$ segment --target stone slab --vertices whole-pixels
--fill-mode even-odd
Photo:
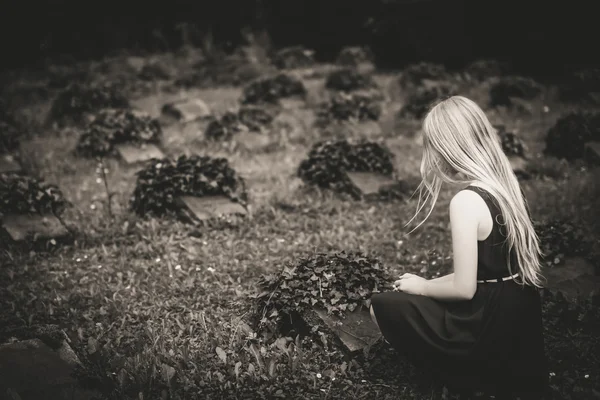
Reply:
[[[235,214],[247,215],[247,211],[241,204],[234,202],[230,199],[224,196],[209,196],[203,197],[183,196],[179,199],[187,209],[192,212],[197,219],[204,221],[212,219],[221,216]]]
[[[2,219],[2,226],[14,241],[23,241],[32,236],[34,240],[41,239],[47,239],[60,238],[68,235],[69,232],[56,216],[49,214],[44,215],[34,214],[17,214],[13,215],[5,215]]]
[[[211,115],[210,109],[203,100],[196,98],[187,98],[189,99],[178,100],[164,105],[161,110],[162,115],[168,118],[170,118],[182,123],[187,123],[208,117]]]
[[[7,154],[3,154],[5,155],[0,155],[0,173],[17,172],[21,171],[22,169],[21,165],[20,165],[14,157],[14,156]]]
[[[589,164],[596,165],[600,165],[600,142],[595,141],[593,142],[589,142],[585,144],[584,158]]]
[[[10,398],[25,400],[41,399],[56,400],[60,399],[91,400],[99,397],[100,393],[84,388],[73,375],[80,363],[76,355],[65,341],[59,349],[54,350],[38,339],[31,339],[0,345],[0,397],[6,395]]]
[[[331,331],[335,333],[347,349],[352,352],[361,350],[372,345],[380,339],[382,335],[379,329],[372,321],[368,310],[362,309],[347,313],[343,319],[332,315],[328,315],[326,311],[316,309],[315,313],[318,317]]]
[[[565,259],[563,264],[547,267],[543,269],[543,274],[546,279],[546,288],[552,292],[561,291],[567,298],[574,299],[581,297],[587,298],[595,294],[600,294],[600,276],[595,276],[595,268],[589,261],[579,257],[574,258],[569,258]]]
[[[348,176],[355,186],[359,188],[364,195],[371,195],[379,193],[380,189],[389,186],[393,185],[396,181],[391,177],[376,173],[366,172],[348,172],[347,174]]]
[[[153,158],[157,158],[161,159],[165,157],[164,153],[154,144],[144,144],[140,145],[124,144],[115,146],[121,158],[128,164],[134,164],[147,161]]]

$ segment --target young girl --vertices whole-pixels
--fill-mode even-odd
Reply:
[[[461,96],[454,96],[440,102],[429,112],[424,121],[422,179],[417,215],[429,199],[432,205],[425,219],[431,214],[443,182],[466,186],[452,198],[449,208],[452,241],[454,273],[431,280],[407,273],[394,283],[396,291],[376,294],[372,297],[371,314],[387,341],[416,364],[429,369],[448,386],[456,390],[478,391],[527,398],[542,398],[548,379],[543,343],[540,296],[537,288],[541,287],[541,280],[538,241],[518,182],[493,128],[484,113],[473,101]]]

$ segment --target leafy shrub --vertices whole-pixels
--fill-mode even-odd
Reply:
[[[114,146],[119,144],[128,143],[140,144],[145,143],[159,143],[162,135],[162,129],[159,122],[144,112],[121,109],[103,109],[97,116],[94,121],[87,126],[80,138],[76,148],[76,152],[85,157],[93,157],[104,156],[111,154],[115,151]]]
[[[262,323],[278,324],[286,317],[294,315],[302,315],[315,308],[322,308],[334,315],[343,317],[347,312],[351,312],[362,305],[368,306],[371,294],[391,288],[391,279],[380,261],[358,253],[351,253],[341,252],[332,254],[319,254],[309,257],[300,259],[291,265],[284,267],[283,271],[277,275],[272,274],[261,277],[258,283],[261,293],[256,296],[258,308],[262,316]]]
[[[374,58],[372,53],[369,48],[365,47],[344,47],[340,52],[336,60],[336,64],[347,66],[357,66],[364,63],[372,63]]]
[[[156,62],[144,65],[138,74],[138,77],[143,80],[146,81],[167,80],[171,78],[169,71],[160,63]]]
[[[310,50],[300,46],[295,46],[278,50],[274,56],[272,61],[275,66],[280,69],[288,69],[309,67],[315,64],[315,54],[314,50]]]
[[[501,142],[502,149],[507,156],[517,156],[525,158],[526,157],[527,147],[523,140],[516,134],[512,132],[507,132],[504,126],[495,126],[499,138]]]
[[[354,93],[336,92],[328,102],[321,104],[320,108],[317,112],[317,120],[319,124],[327,124],[333,120],[342,121],[346,121],[354,119],[359,121],[372,120],[378,120],[382,112],[382,107],[380,99],[377,96],[365,93]]]
[[[517,98],[527,100],[533,99],[541,93],[542,89],[540,85],[532,79],[518,76],[501,77],[498,82],[494,83],[490,89],[490,104],[492,107],[501,106],[505,106],[509,107],[513,105],[512,98]]]
[[[342,91],[350,91],[362,89],[369,89],[377,86],[370,75],[364,74],[352,68],[347,68],[331,72],[325,81],[325,88]]]
[[[463,73],[465,77],[469,80],[477,82],[482,82],[490,78],[494,77],[501,76],[503,72],[503,68],[502,64],[495,60],[481,59],[473,62],[466,66]]]
[[[565,257],[580,255],[584,255],[591,250],[590,244],[584,231],[578,226],[564,219],[555,219],[535,222],[534,227],[539,238],[544,262],[548,265],[552,265],[561,263]]]
[[[0,175],[0,207],[1,213],[12,213],[16,214],[31,213],[53,213],[58,216],[63,212],[68,203],[60,190],[57,186],[45,183],[32,177],[27,176],[17,173],[5,173]]]
[[[400,87],[405,89],[410,87],[422,85],[424,80],[443,80],[447,78],[447,72],[444,65],[427,62],[422,62],[420,63],[412,64],[405,68],[400,77],[399,82]]]
[[[586,142],[600,140],[600,113],[571,113],[558,119],[554,126],[547,132],[545,154],[551,155],[571,161],[578,159],[583,157]]]
[[[131,200],[131,207],[138,215],[143,216],[148,214],[159,216],[175,212],[180,208],[176,198],[186,195],[198,197],[224,195],[237,202],[245,205],[247,198],[244,180],[236,174],[225,158],[215,158],[194,155],[189,157],[181,156],[175,161],[166,158],[151,160],[147,167],[137,173],[136,187]]]
[[[559,92],[559,96],[562,101],[577,102],[585,102],[594,104],[598,103],[599,97],[597,97],[598,93],[600,93],[600,68],[595,67],[576,71],[565,84],[561,85]]]
[[[420,119],[424,117],[434,104],[443,99],[451,96],[455,93],[452,87],[446,84],[443,84],[430,87],[422,87],[410,95],[405,105],[400,110],[398,114],[399,118],[413,118]]]
[[[78,123],[82,121],[86,113],[91,113],[106,108],[113,108],[117,109],[130,107],[129,101],[113,86],[108,84],[90,85],[73,84],[61,92],[54,101],[51,109],[49,115],[50,120],[62,123],[67,122],[73,122]]]
[[[241,101],[244,104],[269,103],[277,103],[279,99],[297,96],[304,96],[306,93],[306,89],[300,80],[289,75],[281,73],[275,76],[256,80],[245,87]]]
[[[360,197],[360,190],[354,186],[346,172],[374,172],[390,176],[394,173],[393,161],[394,155],[388,148],[381,144],[364,140],[355,141],[341,140],[329,140],[320,142],[314,145],[308,154],[307,158],[300,163],[298,170],[298,176],[306,183],[333,190],[342,193],[346,193],[356,197]]]
[[[265,127],[271,124],[274,118],[275,113],[262,107],[248,106],[243,106],[237,113],[231,112],[227,112],[219,119],[214,120],[206,127],[205,135],[208,139],[215,140],[229,140],[237,133],[244,131],[259,132]]]

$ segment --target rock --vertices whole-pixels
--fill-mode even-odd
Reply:
[[[156,145],[147,143],[147,144],[136,145],[132,144],[123,144],[115,146],[116,149],[123,160],[128,164],[134,164],[147,161],[153,158],[161,159],[165,157],[164,153],[159,149]]]
[[[203,100],[195,98],[197,99],[185,99],[165,104],[162,108],[161,112],[164,116],[175,120],[182,123],[187,123],[211,116],[210,109]]]
[[[584,157],[585,161],[591,165],[596,165],[596,166],[600,165],[600,142],[596,141],[592,142],[586,142],[584,149]]]
[[[380,174],[368,172],[348,172],[347,174],[348,176],[355,186],[359,188],[363,195],[367,195],[366,196],[378,194],[381,189],[387,186],[393,185],[396,181],[391,177]]]
[[[587,298],[600,293],[600,276],[595,276],[595,270],[593,265],[589,262],[582,258],[567,258],[563,266],[556,266],[544,268],[543,274],[547,281],[546,288],[552,292],[560,291],[569,299],[574,300],[578,297],[582,297]]]
[[[70,233],[57,217],[51,214],[40,215],[38,214],[21,214],[19,215],[6,215],[2,217],[2,226],[14,241],[23,241],[32,236],[34,240],[41,239],[54,239],[64,237]]]
[[[68,344],[64,341],[58,349],[54,350],[39,339],[29,339],[0,345],[0,396],[7,395],[14,399],[27,400],[35,400],[39,399],[54,400],[72,399],[77,400],[90,400],[101,397],[101,393],[83,386],[74,375],[77,368],[81,366],[79,359]]]
[[[13,156],[8,154],[3,154],[5,155],[0,155],[0,173],[14,172],[18,172],[22,170],[22,169],[21,165],[17,162]]]
[[[315,313],[318,317],[341,341],[350,352],[355,352],[372,345],[382,337],[381,333],[378,327],[372,321],[368,310],[360,309],[346,314],[343,319],[328,314],[323,310],[315,310]]]
[[[203,197],[187,196],[183,196],[179,199],[187,209],[200,221],[204,221],[226,215],[237,214],[247,215],[246,209],[240,204],[224,196],[209,196]]]

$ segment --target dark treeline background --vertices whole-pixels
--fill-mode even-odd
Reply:
[[[563,2],[506,0],[502,2],[475,0],[236,0],[197,1],[179,0],[145,2],[123,0],[119,1],[28,0],[4,5],[1,14],[2,66],[10,68],[29,66],[44,60],[70,55],[78,59],[96,58],[124,49],[135,51],[159,51],[176,49],[182,45],[181,23],[193,26],[192,42],[199,42],[204,34],[211,31],[216,44],[230,50],[243,42],[242,27],[267,31],[275,47],[301,44],[316,50],[318,60],[332,61],[340,48],[346,45],[370,45],[380,68],[399,68],[411,62],[423,60],[441,62],[450,67],[459,67],[477,58],[488,57],[511,61],[517,71],[543,77],[559,77],[570,69],[597,64],[597,41],[600,36],[592,1]]]

